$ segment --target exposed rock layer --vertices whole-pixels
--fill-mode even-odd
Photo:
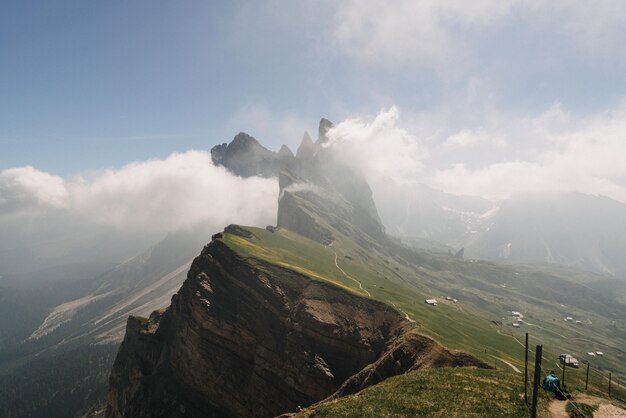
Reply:
[[[346,165],[334,155],[332,149],[324,146],[328,139],[327,133],[334,125],[326,119],[320,119],[317,142],[313,142],[309,134],[305,133],[295,156],[284,144],[278,152],[272,152],[260,145],[256,139],[244,133],[238,134],[230,144],[222,144],[214,147],[211,151],[213,163],[223,166],[236,175],[244,177],[254,176],[279,177],[280,196],[278,210],[277,225],[291,230],[321,243],[331,243],[335,238],[330,230],[333,229],[349,237],[365,248],[379,247],[387,244],[387,238],[372,197],[372,192],[363,175]]]
[[[449,352],[435,342],[412,331],[412,325],[397,312],[385,304],[360,297],[336,287],[280,267],[255,260],[243,260],[220,239],[214,239],[193,263],[185,283],[166,311],[153,313],[150,319],[131,317],[128,322],[126,336],[118,354],[110,379],[108,417],[268,416],[289,412],[329,397],[352,393],[390,376],[418,368],[451,365],[482,364],[469,356]]]

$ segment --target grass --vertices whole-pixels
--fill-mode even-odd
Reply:
[[[497,372],[501,380],[508,379],[511,385],[522,384],[524,375],[515,373],[503,360],[523,370],[524,346],[524,332],[530,332],[529,379],[532,379],[535,343],[544,345],[542,376],[550,369],[557,369],[556,358],[562,352],[577,353],[591,351],[590,346],[610,354],[594,360],[595,373],[600,375],[590,379],[589,392],[599,396],[607,396],[605,372],[606,367],[626,375],[626,364],[617,357],[623,354],[626,341],[615,329],[624,325],[578,307],[559,303],[559,291],[563,278],[536,267],[523,267],[513,268],[480,261],[464,262],[434,255],[418,260],[403,260],[376,250],[365,251],[346,236],[337,233],[333,246],[325,246],[282,228],[272,232],[262,229],[245,227],[256,235],[250,239],[224,233],[223,241],[251,262],[258,259],[291,269],[315,279],[331,283],[358,295],[368,297],[355,281],[344,275],[335,265],[335,255],[338,265],[350,276],[357,279],[373,298],[394,306],[415,321],[417,330],[449,348],[465,351],[498,368]],[[566,383],[573,389],[584,390],[584,365],[579,369],[567,369]],[[512,320],[508,315],[512,309],[524,312],[526,322],[521,330],[511,327]],[[562,320],[566,316],[587,317],[595,326],[583,327]],[[424,298],[437,297],[440,306],[434,307],[424,304]],[[442,300],[441,295],[458,298],[459,304]],[[463,380],[463,376],[454,375],[451,380]],[[375,405],[386,402],[382,398],[375,401]],[[576,300],[577,306],[589,302]],[[492,402],[483,394],[485,404]]]
[[[319,280],[327,281],[362,296],[366,296],[354,281],[345,276],[335,265],[335,253],[341,268],[352,277],[358,279],[373,298],[394,305],[415,320],[418,330],[450,348],[468,351],[492,365],[495,356],[519,365],[524,351],[517,341],[512,337],[501,333],[499,328],[485,318],[481,318],[478,311],[470,305],[441,302],[436,308],[425,304],[423,299],[436,295],[435,291],[424,285],[425,280],[417,276],[414,270],[388,257],[373,253],[366,253],[347,238],[341,237],[330,247],[314,242],[287,230],[280,229],[273,233],[263,229],[248,228],[257,238],[249,239],[225,233],[223,241],[244,257],[256,258],[289,268]]]
[[[512,382],[508,373],[504,371],[469,368],[448,368],[438,369],[422,370],[390,378],[379,384],[366,389],[356,394],[321,404],[296,415],[303,418],[344,417],[394,417],[403,416],[426,417],[528,417],[529,413],[520,396],[524,388]],[[547,416],[544,410],[548,398],[542,395],[538,403],[539,416]]]

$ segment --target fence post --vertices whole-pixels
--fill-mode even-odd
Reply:
[[[588,386],[589,374],[590,362],[587,363],[586,380],[585,387],[585,391],[587,391]]]
[[[528,372],[528,333],[526,333],[525,336],[525,358],[524,379],[524,390],[525,388],[524,395],[524,401],[527,406],[528,404]]]
[[[610,399],[611,397],[611,372],[609,372],[609,380],[608,393]]]
[[[542,345],[536,345],[535,366],[534,374],[533,391],[531,411],[531,418],[536,418],[537,402],[538,392],[541,373],[542,348]]]
[[[563,358],[563,362],[562,364],[563,368],[561,384],[562,387],[565,388],[565,374],[566,362],[566,358]]]

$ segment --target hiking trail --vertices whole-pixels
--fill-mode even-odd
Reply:
[[[334,250],[333,252],[335,256],[334,262],[337,268],[340,270],[342,274],[351,280],[357,283],[359,287],[359,289],[366,293],[368,295],[367,296],[371,297],[371,295],[367,290],[363,288],[362,283],[345,272],[338,264],[337,259],[338,261],[338,256],[336,252]]]

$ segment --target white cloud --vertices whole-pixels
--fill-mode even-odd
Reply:
[[[577,48],[583,48],[588,54],[615,54],[620,49],[626,30],[626,10],[621,0],[604,0],[593,2],[582,0],[489,0],[467,1],[441,0],[399,0],[389,4],[371,0],[352,0],[340,3],[335,13],[333,37],[336,45],[350,55],[362,61],[377,65],[411,64],[426,67],[434,67],[441,71],[455,70],[447,65],[453,62],[458,64],[472,59],[480,43],[472,42],[480,38],[479,31],[485,28],[500,30],[509,26],[524,24],[548,38],[560,37]]]
[[[554,192],[577,191],[590,194],[602,194],[626,203],[626,167],[623,163],[626,148],[626,103],[618,108],[577,120],[573,119],[557,105],[535,118],[506,119],[490,135],[508,136],[504,126],[509,126],[508,141],[518,141],[517,147],[527,147],[527,152],[519,152],[527,158],[521,159],[509,159],[503,154],[502,161],[482,165],[470,170],[462,160],[450,168],[439,168],[430,179],[431,185],[455,194],[470,194],[493,198],[502,198],[516,193],[535,192]]]
[[[393,107],[388,110],[382,111],[371,121],[360,119],[349,119],[340,123],[328,132],[329,141],[325,145],[333,148],[344,162],[362,170],[368,178],[381,177],[389,178],[399,183],[414,180],[424,167],[422,162],[428,155],[426,150],[415,137],[397,125],[399,114],[397,107]]]
[[[615,108],[585,117],[572,117],[558,102],[537,116],[520,116],[495,112],[490,115],[488,124],[478,129],[462,128],[455,132],[445,124],[451,122],[445,118],[436,119],[442,123],[440,130],[451,134],[437,134],[435,138],[414,135],[402,127],[397,107],[382,111],[375,117],[345,120],[329,132],[330,139],[328,146],[333,147],[345,162],[363,170],[375,189],[380,189],[385,183],[406,184],[422,183],[454,194],[482,196],[491,199],[502,199],[514,194],[533,192],[560,192],[577,191],[589,194],[601,194],[626,203],[626,166],[623,162],[626,151],[626,103]]]
[[[469,148],[486,143],[490,143],[496,146],[504,146],[504,141],[500,138],[491,136],[489,133],[482,128],[477,129],[464,129],[450,136],[444,141],[443,146],[444,148],[453,150],[454,149]]]
[[[209,152],[189,151],[181,154],[174,154],[162,160],[151,160],[131,163],[119,169],[89,173],[66,180],[28,167],[11,169],[0,172],[0,214],[25,212],[35,206],[39,208],[60,208],[91,222],[112,226],[129,231],[167,232],[200,224],[217,229],[231,223],[258,225],[274,222],[277,206],[278,187],[275,179],[249,178],[244,179],[231,174],[221,167],[213,166]]]
[[[601,0],[593,2],[582,0],[546,0],[538,2],[525,1],[524,4],[529,12],[528,17],[537,25],[549,26],[554,31],[560,33],[576,45],[584,48],[592,54],[607,54],[624,56],[621,47],[626,30],[626,9],[622,0]]]
[[[0,173],[0,214],[18,212],[24,210],[31,210],[44,207],[62,207],[65,205],[68,195],[63,179],[40,171],[30,166],[2,170]]]
[[[396,1],[390,4],[367,0],[353,0],[341,3],[336,13],[334,36],[335,42],[349,54],[363,60],[378,63],[397,62],[432,63],[433,59],[437,63],[454,52],[461,52],[464,38],[455,33],[455,25],[484,25],[504,17],[519,0],[485,0],[466,2],[431,0],[416,1],[412,0]]]

